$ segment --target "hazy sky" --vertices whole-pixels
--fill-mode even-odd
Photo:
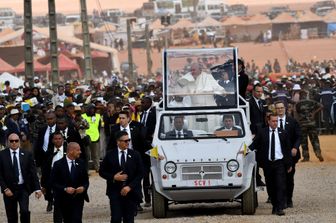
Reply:
[[[143,2],[147,2],[149,0],[99,0],[101,5],[102,9],[113,8],[119,8],[127,11],[131,11],[137,8],[141,7]],[[227,4],[234,4],[238,3],[249,4],[281,4],[296,3],[311,2],[315,0],[222,0]],[[57,11],[65,13],[74,12],[79,12],[79,4],[80,0],[56,0],[56,7]],[[14,9],[18,13],[23,13],[23,0],[0,0],[0,7],[9,7]],[[46,14],[48,9],[48,0],[32,0],[33,4],[33,14]],[[98,0],[87,0],[87,7],[90,14],[94,8],[98,8],[97,5]]]
[[[102,9],[113,8],[119,8],[128,11],[133,10],[142,6],[143,2],[147,2],[147,0],[99,0]],[[62,12],[73,12],[78,10],[79,13],[79,8],[80,0],[55,0],[56,4],[56,10]],[[23,13],[23,0],[0,0],[0,7],[9,7],[14,9],[18,13]],[[46,14],[48,11],[48,0],[32,0],[33,6],[33,14]],[[94,8],[98,8],[97,5],[98,0],[87,0],[87,7],[90,14]]]

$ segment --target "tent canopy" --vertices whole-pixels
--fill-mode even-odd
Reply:
[[[34,60],[34,71],[37,72],[45,72],[50,71],[50,66],[41,64],[41,63],[36,60]],[[23,61],[18,65],[16,67],[15,72],[20,73],[25,72],[25,61]]]
[[[298,18],[296,19],[300,22],[308,22],[323,21],[323,20],[324,19],[319,16],[315,14],[310,11],[306,11],[302,14],[299,14]]]
[[[223,20],[222,19],[222,24],[226,26],[242,25],[246,25],[246,20],[244,20],[241,18],[237,16],[231,16],[233,17],[228,17]]]
[[[220,22],[210,17],[206,17],[204,20],[197,24],[198,27],[211,27],[215,26],[216,28],[216,26],[219,27],[224,25]]]
[[[276,24],[287,23],[294,23],[298,21],[294,18],[294,17],[287,13],[282,13],[274,19],[273,18],[272,23]]]
[[[5,72],[0,75],[0,83],[3,84],[6,82],[4,81],[8,81],[10,82],[10,86],[13,88],[19,88],[20,86],[24,86],[24,81],[21,79],[7,72]]]
[[[15,67],[12,66],[2,59],[0,57],[0,73],[5,72],[15,72]]]
[[[170,26],[171,29],[176,29],[191,28],[195,27],[195,23],[194,25],[190,20],[182,18],[183,19],[181,19],[175,24]]]
[[[271,20],[265,15],[258,13],[260,14],[257,14],[251,17],[246,21],[246,25],[254,25],[267,24],[271,24]]]
[[[149,28],[152,29],[156,30],[157,29],[164,29],[165,28],[164,25],[161,24],[161,20],[159,19],[157,19],[149,25]]]
[[[336,10],[333,10],[325,16],[323,18],[326,23],[336,23]]]
[[[79,71],[79,69],[80,69],[78,64],[74,62],[69,58],[63,54],[61,54],[63,53],[59,54],[58,58],[59,68],[60,71],[70,71],[72,70]]]

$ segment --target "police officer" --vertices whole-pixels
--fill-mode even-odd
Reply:
[[[302,139],[301,143],[302,149],[303,162],[309,161],[308,140],[308,135],[309,137],[315,154],[320,161],[324,161],[321,152],[319,140],[317,130],[316,128],[315,115],[324,108],[320,103],[309,99],[307,92],[303,91],[300,94],[300,101],[296,105],[296,110],[298,114],[298,121],[301,128],[302,134]]]

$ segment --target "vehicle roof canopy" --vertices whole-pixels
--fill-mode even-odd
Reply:
[[[238,83],[237,48],[212,48],[210,49],[166,49],[163,54],[164,94],[164,110],[182,110],[211,109],[238,108]]]

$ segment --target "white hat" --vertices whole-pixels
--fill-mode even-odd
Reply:
[[[136,101],[133,97],[129,97],[131,98],[128,98],[129,103],[136,102]]]
[[[15,102],[22,102],[23,101],[22,97],[18,96],[17,98],[16,96]]]
[[[18,113],[20,113],[18,109],[13,109],[10,111],[10,115],[20,114]]]
[[[293,89],[294,90],[301,90],[301,88],[299,84],[294,84]]]
[[[34,76],[33,80],[39,80],[39,77],[38,76]]]

